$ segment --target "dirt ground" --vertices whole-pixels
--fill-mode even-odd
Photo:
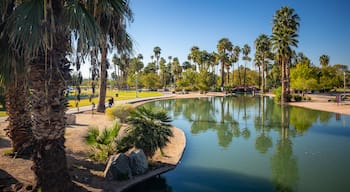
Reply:
[[[84,136],[86,136],[89,125],[97,126],[102,129],[111,125],[112,121],[108,120],[104,114],[96,114],[92,115],[90,111],[84,113],[76,114],[76,124],[67,126],[65,136],[66,140],[65,144],[68,164],[68,169],[73,181],[79,186],[84,187],[78,191],[119,191],[128,187],[129,186],[155,175],[174,169],[182,156],[186,143],[185,135],[180,129],[173,127],[172,129],[174,136],[170,140],[168,146],[163,149],[164,155],[161,155],[158,150],[152,160],[163,163],[162,168],[147,173],[147,174],[134,178],[131,180],[122,182],[112,181],[106,181],[103,176],[103,172],[106,165],[105,163],[97,163],[92,161],[88,158],[90,149],[84,142]],[[31,169],[32,161],[24,159],[6,156],[3,154],[11,149],[11,145],[10,140],[6,137],[3,128],[7,127],[7,122],[0,122],[0,192],[6,186],[17,183],[18,181],[24,184],[29,190],[34,182],[35,176]],[[11,189],[15,191],[17,189]]]
[[[102,129],[111,125],[112,121],[108,120],[103,114],[99,113],[92,114],[90,112],[76,114],[76,124],[67,126],[65,135],[66,139],[65,143],[68,163],[68,168],[73,181],[78,185],[83,187],[81,191],[120,191],[130,184],[134,184],[147,178],[170,170],[175,168],[181,157],[186,145],[186,139],[184,134],[180,129],[172,128],[174,135],[170,143],[164,150],[165,155],[163,157],[159,152],[154,156],[153,160],[163,162],[166,166],[153,172],[150,172],[145,175],[126,182],[108,182],[103,177],[103,172],[106,164],[93,162],[88,158],[89,148],[84,142],[84,136],[86,135],[89,125],[95,125]],[[12,148],[9,138],[6,137],[3,129],[7,126],[7,122],[0,122],[0,191],[6,186],[20,182],[24,184],[30,191],[30,187],[34,182],[34,175],[31,169],[32,161],[19,158],[13,158],[3,155]],[[350,115],[350,102],[342,103],[328,102],[333,97],[327,96],[317,96],[312,96],[312,101],[295,102],[288,104],[290,105],[338,113]],[[211,93],[206,95],[196,94],[180,94],[173,97],[178,98],[204,97],[208,96],[224,96],[224,94],[218,93]],[[134,105],[143,104],[141,102]]]

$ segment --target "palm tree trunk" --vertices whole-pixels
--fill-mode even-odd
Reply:
[[[97,107],[97,111],[100,112],[104,112],[105,110],[105,100],[106,96],[107,80],[107,45],[105,41],[106,40],[103,40],[101,46],[101,57],[100,76],[100,81],[99,102]]]
[[[265,69],[265,62],[264,55],[262,55],[262,74],[261,72],[262,76],[261,83],[262,92],[265,93],[265,74],[264,76]],[[260,71],[260,68],[259,69]]]
[[[287,80],[286,71],[286,66],[285,59],[282,59],[281,67],[282,77],[282,87],[281,102],[283,104],[287,102],[287,82],[288,84]]]
[[[8,116],[9,125],[6,129],[8,135],[12,142],[13,152],[18,156],[22,156],[27,157],[32,154],[33,147],[32,143],[33,139],[31,128],[31,119],[29,109],[29,101],[28,99],[29,95],[29,91],[26,85],[26,80],[24,75],[18,75],[17,80],[11,83],[8,87],[5,94],[7,99],[6,105]]]
[[[225,66],[224,62],[222,62],[221,67],[221,87],[225,86],[224,85],[224,77],[225,79],[224,72],[224,64]]]
[[[66,87],[65,82],[69,74],[69,65],[66,56],[66,48],[63,42],[69,42],[61,36],[53,46],[53,50],[46,53],[41,53],[36,60],[30,63],[30,77],[33,100],[32,101],[32,117],[33,121],[32,130],[34,138],[34,149],[32,158],[34,162],[32,169],[36,176],[36,187],[34,191],[40,190],[43,191],[71,191],[73,186],[67,168],[67,162],[65,153],[64,138],[66,121],[65,114],[67,101],[64,92]]]

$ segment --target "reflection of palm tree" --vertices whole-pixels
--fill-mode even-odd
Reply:
[[[270,137],[267,135],[265,135],[265,121],[264,123],[265,118],[264,114],[265,108],[265,101],[264,97],[260,97],[259,100],[259,116],[256,118],[255,123],[257,130],[261,130],[261,131],[258,137],[256,138],[255,143],[255,148],[261,153],[266,153],[269,148],[272,147],[272,142],[271,137]]]
[[[292,191],[292,187],[297,183],[298,179],[298,174],[297,161],[293,155],[293,151],[292,144],[288,137],[289,127],[289,109],[282,105],[281,106],[281,137],[277,143],[276,149],[276,153],[271,157],[272,170],[272,174],[276,187],[277,191]]]
[[[271,158],[272,175],[276,188],[277,191],[292,191],[293,185],[294,187],[298,180],[298,170],[297,161],[295,157],[293,155],[292,143],[288,138],[283,140],[283,138],[278,141],[277,145],[276,152]]]

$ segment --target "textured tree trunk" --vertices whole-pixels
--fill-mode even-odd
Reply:
[[[36,186],[34,191],[38,190],[55,192],[64,191],[72,191],[72,183],[67,168],[67,162],[65,153],[64,138],[66,121],[65,116],[66,106],[67,102],[64,93],[66,87],[65,82],[69,75],[69,64],[65,57],[67,48],[64,42],[68,42],[66,38],[57,39],[57,43],[53,44],[53,50],[46,53],[41,53],[36,60],[31,62],[30,67],[30,75],[32,94],[33,98],[32,103],[32,117],[33,121],[32,130],[35,141],[35,145],[32,158],[34,162],[32,169],[36,176]]]
[[[224,78],[225,80],[224,71],[224,64],[225,66],[224,62],[222,62],[221,67],[221,87],[225,86],[224,85]]]
[[[26,85],[26,81],[25,76],[21,75],[17,75],[18,78],[11,83],[6,90],[6,105],[8,117],[9,124],[6,130],[7,134],[12,141],[12,145],[13,151],[16,156],[29,157],[32,153],[33,147],[32,143],[33,141],[33,137],[31,129],[31,119],[29,109],[29,93],[28,89]]]
[[[265,71],[265,64],[264,55],[262,55],[262,73],[261,86],[262,92],[265,93],[265,88],[266,90],[265,85],[265,81],[266,81],[264,73]]]
[[[107,56],[107,46],[105,41],[103,39],[103,43],[101,45],[101,54],[100,79],[100,83],[99,90],[100,88],[99,95],[99,102],[97,107],[97,111],[100,112],[104,112],[105,110],[105,103],[107,84],[107,62],[106,64]]]
[[[283,104],[287,102],[288,102],[288,87],[287,85],[288,83],[286,71],[286,64],[285,59],[282,59],[281,68],[282,76],[281,80],[282,78],[282,86],[281,103]]]

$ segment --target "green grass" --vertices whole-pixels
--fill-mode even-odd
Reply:
[[[136,94],[135,91],[121,91],[111,90],[107,90],[106,99],[106,103],[110,97],[114,97],[114,101],[127,100],[135,99],[136,98]],[[163,94],[159,92],[139,92],[138,94],[138,98],[144,98],[149,97],[162,96]],[[91,104],[88,98],[81,99],[79,103],[79,107],[92,105]],[[74,108],[76,107],[76,103],[75,100],[69,100],[68,108]],[[3,110],[0,104],[0,117],[7,116],[6,111]],[[91,91],[84,91],[84,89],[80,94],[91,95]],[[97,105],[98,103],[98,97],[96,97],[91,100]],[[70,96],[74,96],[75,93],[73,91],[70,95]],[[118,97],[115,96],[116,93],[118,93]]]
[[[136,98],[136,94],[135,91],[121,91],[111,90],[107,90],[105,103],[109,101],[107,100],[111,97],[113,97],[114,101],[127,100],[135,99]],[[159,92],[138,92],[138,98],[144,98],[149,97],[162,96],[163,94]],[[79,103],[79,107],[86,106],[90,106],[93,101],[97,106],[98,102],[98,97],[94,97],[91,103],[90,102],[88,98],[81,99]],[[75,108],[76,106],[76,102],[73,98],[73,100],[69,100],[69,103],[68,108]],[[91,95],[91,92],[87,91],[82,91],[81,94],[90,95]],[[74,96],[74,92],[69,95]],[[116,93],[118,93],[118,97],[115,96]]]

